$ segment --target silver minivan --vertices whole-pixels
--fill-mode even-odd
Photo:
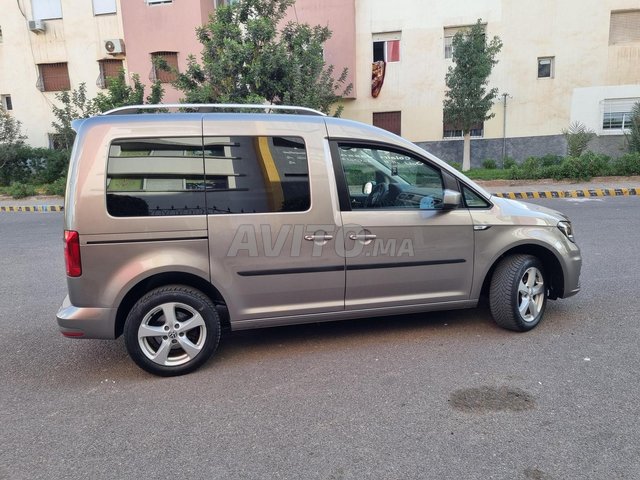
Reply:
[[[231,105],[190,105],[188,113],[150,113],[149,106],[127,107],[74,123],[78,133],[69,165],[64,233],[68,294],[56,317],[61,331],[68,338],[115,338],[123,334],[131,358],[144,370],[163,376],[184,374],[198,368],[216,352],[222,328],[234,330],[478,306],[481,297],[487,297],[495,322],[508,329],[526,332],[542,320],[547,300],[568,297],[578,293],[581,258],[569,220],[559,212],[526,203],[494,197],[460,173],[412,143],[386,131],[360,123],[329,117],[300,107],[244,106],[247,113],[229,113]],[[265,107],[278,113],[259,113]]]

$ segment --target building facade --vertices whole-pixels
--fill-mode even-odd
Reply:
[[[562,130],[579,120],[598,134],[589,148],[616,156],[624,146],[624,127],[628,125],[630,108],[640,97],[640,0],[567,0],[560,2],[545,0],[526,4],[504,0],[462,0],[457,2],[405,0],[400,5],[379,0],[297,0],[284,20],[326,25],[334,32],[324,51],[326,62],[335,66],[336,75],[346,66],[354,89],[345,101],[344,117],[374,124],[403,135],[449,161],[460,161],[462,154],[461,132],[453,125],[444,125],[442,117],[446,70],[452,65],[451,39],[456,32],[482,19],[487,36],[499,35],[504,45],[490,79],[490,87],[498,87],[500,95],[493,109],[494,117],[473,129],[472,164],[479,165],[483,159],[567,153]],[[185,70],[190,53],[199,59],[201,49],[195,31],[224,0],[2,0],[4,14],[0,19],[0,93],[3,105],[21,122],[32,146],[49,146],[56,92],[86,84],[90,98],[106,86],[106,79],[124,67],[128,74],[136,73],[146,85],[157,79],[163,82],[165,102],[178,102],[181,94],[171,86],[171,74],[154,69],[153,57],[160,57],[179,70]]]
[[[54,96],[59,91],[77,88],[82,83],[86,84],[88,97],[93,97],[105,84],[108,77],[115,74],[124,64],[124,55],[110,53],[104,45],[110,40],[123,38],[119,0],[1,0],[3,13],[0,19],[0,94],[3,107],[22,122],[22,130],[28,137],[28,142],[34,146],[50,146],[53,119],[52,105],[58,104]]]
[[[356,5],[356,43],[358,98],[346,104],[344,116],[380,126],[396,132],[421,145],[447,161],[462,161],[462,132],[442,123],[446,71],[451,65],[451,39],[459,29],[482,20],[488,37],[499,36],[504,45],[490,79],[490,87],[497,87],[501,94],[493,109],[494,117],[472,131],[472,163],[477,166],[486,158],[500,160],[504,155],[520,159],[533,155],[566,154],[566,144],[561,132],[573,121],[580,121],[599,134],[589,147],[613,155],[619,154],[624,146],[623,123],[628,121],[631,105],[640,99],[640,4],[639,0],[565,1],[542,0],[525,4],[506,0],[467,0],[458,2],[405,0],[402,7],[382,0],[357,0]],[[371,92],[372,61],[385,61],[386,70],[382,87],[375,99]]]

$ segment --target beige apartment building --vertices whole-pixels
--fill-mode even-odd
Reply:
[[[490,80],[490,87],[497,87],[501,95],[493,110],[496,116],[473,131],[472,159],[475,166],[487,158],[499,160],[503,154],[519,159],[532,155],[566,154],[566,145],[561,132],[573,121],[580,121],[599,134],[589,147],[617,156],[624,143],[623,128],[628,124],[631,105],[640,99],[640,0],[540,0],[533,2],[506,0],[404,0],[398,3],[379,0],[356,0],[357,100],[348,102],[343,116],[379,125],[403,135],[449,161],[462,161],[462,133],[453,126],[444,125],[442,116],[446,71],[451,64],[451,38],[461,28],[482,19],[488,36],[498,35],[504,44]],[[386,60],[386,72],[383,85],[376,99],[371,94],[371,63],[375,60]]]
[[[640,98],[640,0],[540,0],[532,3],[503,0],[403,0],[394,3],[380,0],[298,0],[287,19],[329,26],[335,34],[325,47],[325,59],[338,68],[348,66],[355,89],[345,103],[344,116],[393,130],[451,162],[462,159],[461,132],[453,125],[443,125],[442,110],[447,69],[451,64],[451,39],[457,31],[482,19],[488,36],[498,35],[504,44],[489,84],[499,89],[500,96],[493,109],[495,117],[473,130],[472,161],[475,166],[487,158],[501,159],[503,155],[521,159],[531,155],[564,154],[566,147],[561,131],[573,121],[580,121],[599,134],[589,147],[614,155],[620,154],[632,104]],[[179,94],[170,85],[171,77],[153,69],[152,58],[159,55],[179,69],[185,68],[188,54],[198,57],[201,49],[194,32],[224,0],[1,0],[3,14],[0,18],[0,93],[3,105],[21,122],[32,146],[49,146],[55,92],[86,83],[91,98],[106,85],[106,79],[122,68],[137,74],[146,85],[157,78],[165,83],[165,101],[179,100]],[[384,83],[372,90],[372,65],[374,61],[385,61]]]
[[[53,130],[51,124],[54,119],[51,106],[56,104],[55,94],[63,90],[77,88],[82,82],[86,84],[88,97],[94,97],[99,89],[105,86],[106,78],[117,73],[118,69],[123,67],[124,57],[119,50],[119,40],[123,37],[122,23],[119,14],[119,0],[0,0],[2,14],[0,21],[0,93],[3,106],[22,123],[23,131],[28,137],[28,142],[34,146],[49,146],[51,142],[50,134]],[[112,52],[107,47],[111,44],[115,45]]]

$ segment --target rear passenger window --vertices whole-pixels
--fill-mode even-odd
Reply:
[[[206,207],[202,141],[201,137],[181,138],[128,139],[115,141],[110,145],[107,172],[107,209],[110,215],[117,217],[178,215],[204,215]]]
[[[229,214],[306,211],[310,206],[310,191],[308,173],[308,163],[304,141],[296,137],[206,137],[203,145],[203,137],[178,138],[130,139],[114,141],[110,146],[107,173],[107,209],[110,215],[118,217],[181,215]]]
[[[227,214],[285,212],[298,212],[308,210],[310,206],[310,191],[308,171],[308,162],[304,141],[297,137],[255,137],[241,136],[239,137],[205,137],[204,146],[206,193],[207,210],[209,214]]]

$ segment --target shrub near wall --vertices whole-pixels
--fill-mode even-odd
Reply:
[[[578,157],[568,157],[564,158],[555,156],[537,157],[528,158],[522,164],[510,167],[510,179],[540,179],[544,178],[586,180],[598,176],[619,176],[640,175],[640,153],[628,154],[616,159],[611,159],[609,156],[588,151]]]
[[[21,145],[1,145],[0,150],[0,182],[0,186],[8,186],[13,183],[34,184],[48,184],[66,176],[69,160],[69,152],[65,150],[56,150],[41,148],[37,148]]]

